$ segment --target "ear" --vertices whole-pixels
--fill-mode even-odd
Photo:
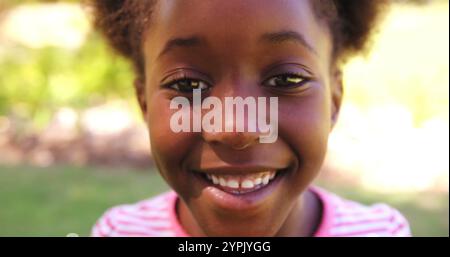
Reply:
[[[333,129],[337,121],[341,106],[343,94],[343,83],[342,72],[340,68],[334,68],[332,71],[331,95],[332,99],[331,121],[331,130]]]
[[[136,78],[134,82],[134,85],[136,96],[145,122],[147,119],[147,103],[145,91],[145,81],[141,78]]]

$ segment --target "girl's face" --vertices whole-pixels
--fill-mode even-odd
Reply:
[[[227,236],[272,236],[291,229],[296,230],[312,210],[308,209],[303,192],[317,175],[325,155],[328,136],[339,108],[341,87],[338,79],[333,76],[332,53],[332,41],[327,26],[315,16],[313,9],[308,0],[207,0],[163,0],[155,5],[150,28],[146,32],[144,44],[145,68],[145,94],[139,98],[147,107],[144,113],[149,129],[153,157],[163,177],[182,199],[177,206],[179,217],[186,230],[194,235]],[[214,96],[222,100],[226,97],[278,97],[278,137],[275,143],[259,143],[259,133],[215,132],[173,132],[170,127],[170,119],[178,110],[169,108],[172,99],[178,96],[192,97],[192,88],[199,85],[204,89],[201,97]],[[256,191],[248,190],[237,193],[215,184],[206,178],[206,174],[221,178],[227,183],[231,180],[237,181],[242,189],[244,180],[249,180],[255,185],[269,173],[276,173],[275,177],[265,186],[262,181]]]

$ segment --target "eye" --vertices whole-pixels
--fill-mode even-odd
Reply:
[[[168,88],[179,91],[183,93],[192,93],[193,89],[201,89],[201,91],[203,91],[208,90],[210,86],[205,82],[200,80],[195,79],[183,78],[184,79],[180,79],[167,83],[166,86]]]
[[[298,87],[309,81],[309,79],[303,76],[296,74],[291,74],[287,73],[289,74],[281,74],[270,78],[263,82],[264,85],[270,87],[289,88]]]

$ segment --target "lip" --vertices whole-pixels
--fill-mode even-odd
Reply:
[[[205,170],[199,170],[191,171],[193,177],[195,177],[196,185],[202,193],[202,197],[209,203],[223,210],[236,211],[255,209],[264,204],[281,189],[286,177],[286,175],[290,170],[289,168],[285,168],[261,167],[255,166],[253,167],[227,167],[213,168]],[[231,193],[224,191],[205,178],[205,174],[228,175],[248,175],[254,173],[262,172],[270,170],[276,171],[276,176],[270,183],[265,186],[254,191],[238,194]]]

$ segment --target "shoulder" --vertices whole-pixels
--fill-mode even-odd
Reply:
[[[171,191],[159,195],[155,197],[132,204],[126,204],[113,207],[109,209],[98,219],[91,232],[91,235],[97,237],[108,237],[143,236],[175,236],[173,229],[173,214],[175,206],[176,196],[175,192]]]
[[[399,237],[406,236],[411,236],[410,228],[407,220],[398,210],[384,203],[379,203],[371,205],[366,205],[342,198],[334,194],[321,189],[316,188],[312,191],[315,191],[321,200],[324,208],[322,222],[326,224],[320,232],[322,236],[353,236],[357,237],[370,236],[375,236],[390,237],[395,236]]]

